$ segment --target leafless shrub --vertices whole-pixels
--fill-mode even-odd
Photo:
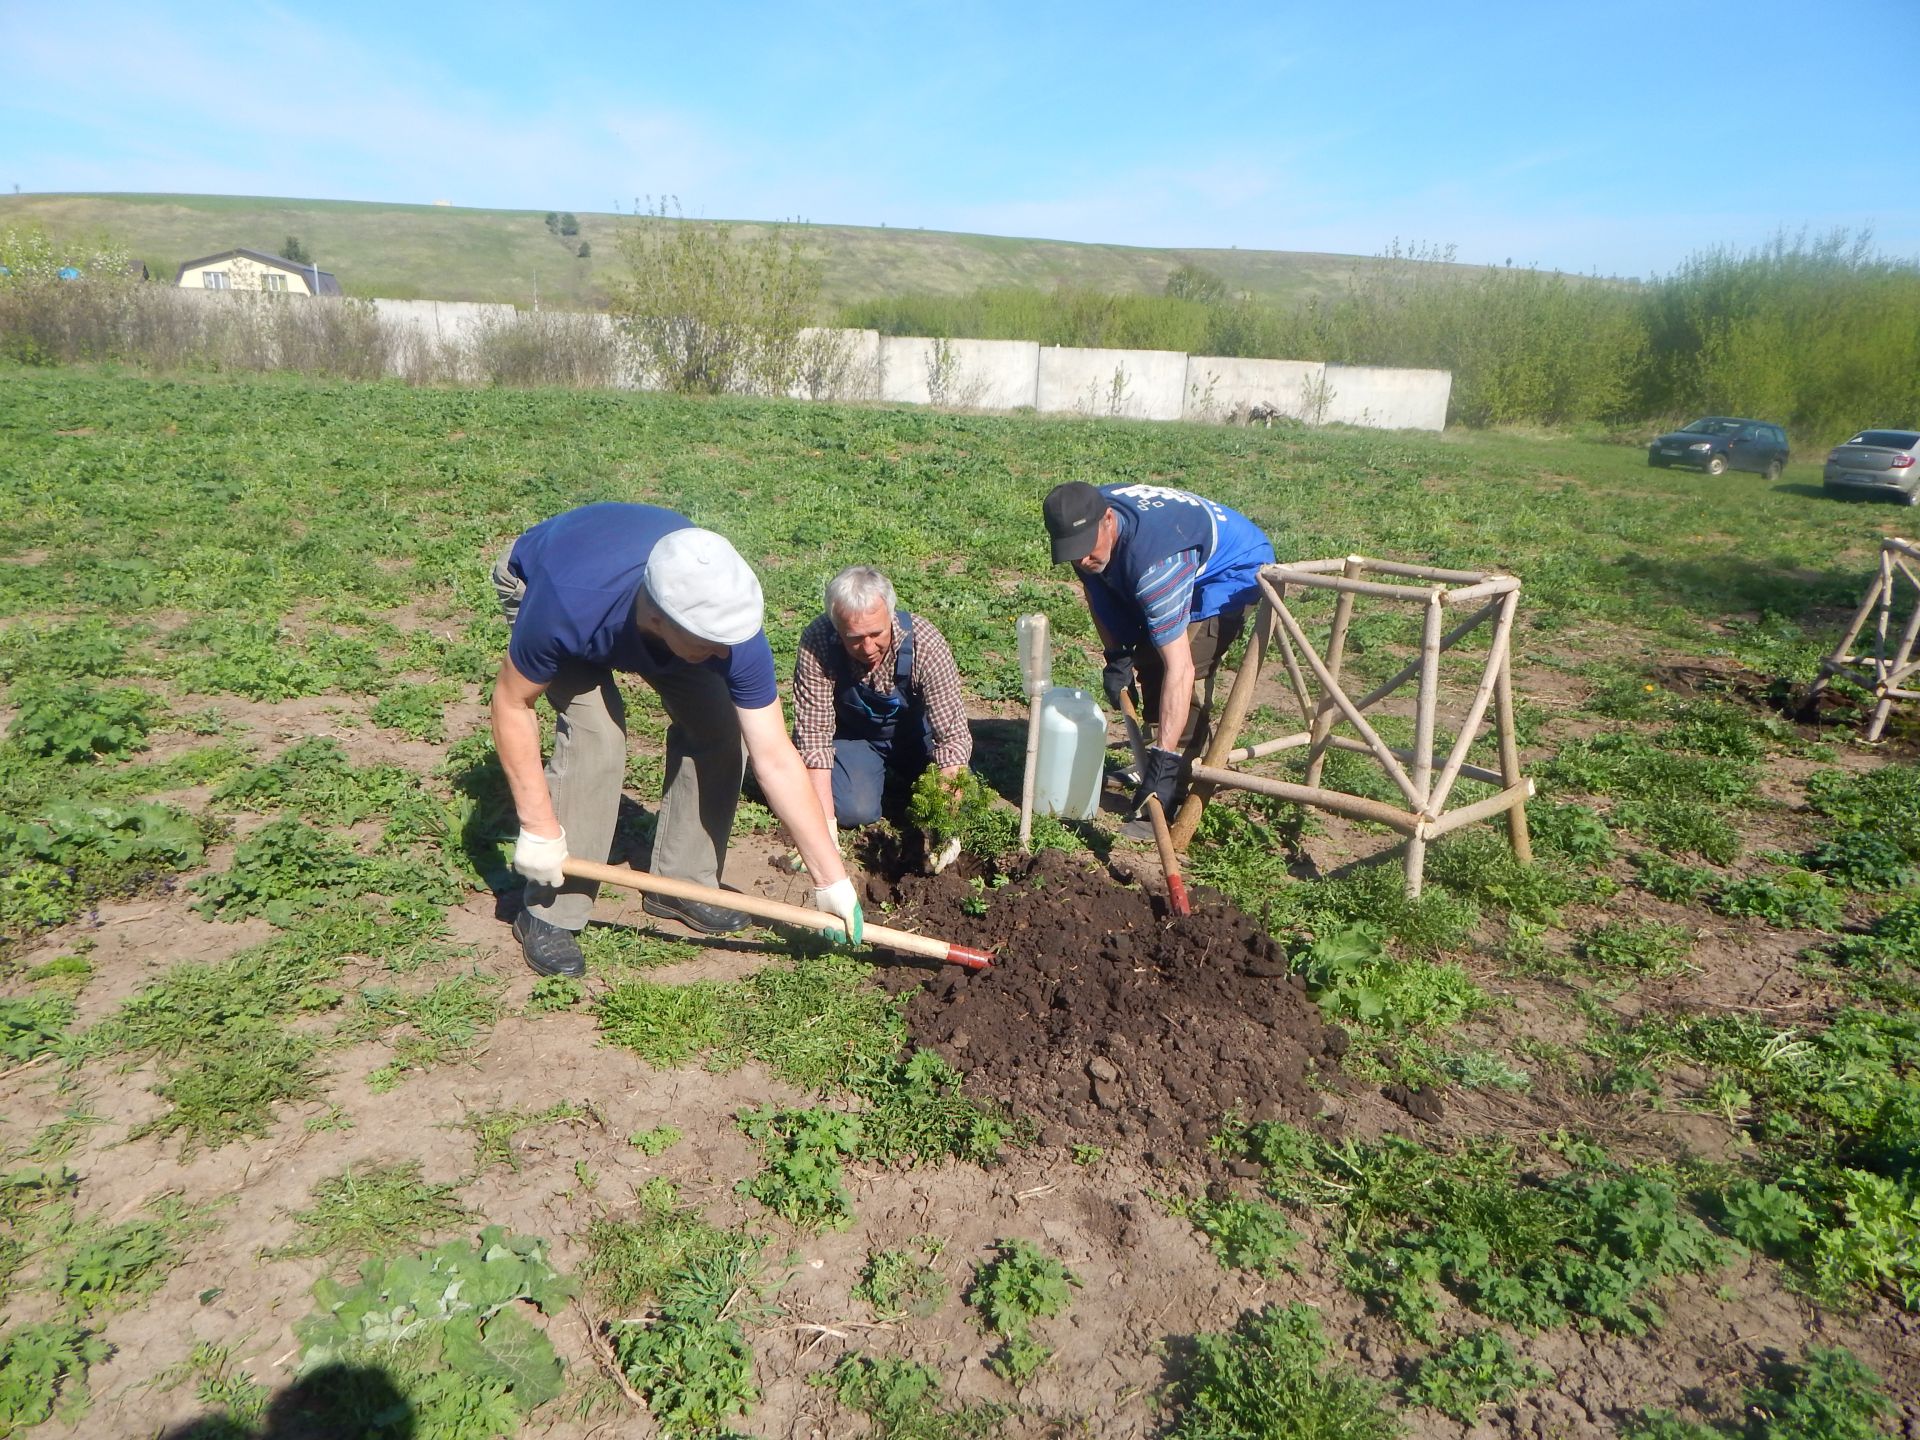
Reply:
[[[466,340],[474,379],[500,386],[562,386],[609,389],[622,383],[623,360],[618,335],[606,318],[595,314],[543,311],[484,317],[472,326]]]
[[[378,378],[387,370],[389,341],[371,304],[365,301],[193,291],[164,286],[84,280],[11,286],[0,292],[0,353],[32,363],[55,364],[111,360],[159,371],[191,369],[255,372],[284,369],[348,379]]]

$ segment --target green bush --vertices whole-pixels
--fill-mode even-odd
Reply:
[[[17,710],[8,732],[9,741],[29,754],[74,763],[99,759],[119,759],[143,748],[158,702],[144,691],[129,686],[103,691],[80,680],[18,686],[11,698]]]

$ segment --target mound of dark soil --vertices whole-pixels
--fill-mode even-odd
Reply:
[[[1230,1111],[1249,1119],[1311,1120],[1320,1098],[1307,1084],[1309,1066],[1331,1073],[1348,1042],[1344,1031],[1324,1024],[1269,935],[1219,894],[1196,888],[1192,916],[1174,919],[1148,894],[1120,886],[1091,858],[1044,851],[1008,872],[999,884],[961,874],[869,878],[869,904],[891,906],[886,923],[995,952],[998,964],[988,971],[892,969],[893,985],[921,984],[905,1008],[914,1041],[943,1055],[967,1076],[967,1089],[1041,1121],[1045,1142],[1176,1148],[1202,1146]]]

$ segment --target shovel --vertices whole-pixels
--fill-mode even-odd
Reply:
[[[1170,828],[1162,806],[1157,795],[1150,795],[1145,802],[1145,810],[1153,827],[1156,844],[1167,882],[1169,908],[1177,918],[1191,915],[1191,907],[1173,843]]]
[[[601,864],[570,857],[563,862],[563,872],[571,877],[720,906],[795,927],[844,934],[840,918],[819,910],[661,876],[628,867]],[[865,941],[898,951],[980,970],[992,967],[993,953],[868,923],[863,928]]]
[[[1164,810],[1157,796],[1151,795],[1146,800],[1144,809],[1151,824],[1168,887],[1169,908],[1176,917],[1191,915],[1191,908]],[[1131,695],[1122,691],[1120,706],[1137,767],[1144,772],[1146,747]]]

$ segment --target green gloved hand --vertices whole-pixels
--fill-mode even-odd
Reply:
[[[861,945],[864,934],[864,915],[851,878],[843,878],[829,885],[814,888],[813,899],[816,908],[839,917],[844,927],[843,939],[835,941],[851,947]]]

